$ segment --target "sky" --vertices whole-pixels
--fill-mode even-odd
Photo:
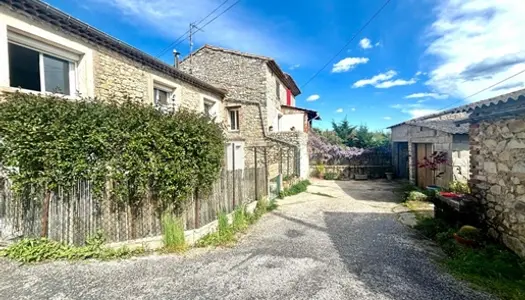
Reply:
[[[173,61],[171,44],[187,31],[191,22],[198,22],[222,4],[210,17],[199,24],[203,29],[194,35],[194,48],[207,44],[273,57],[284,71],[291,74],[303,93],[297,97],[296,105],[318,111],[322,118],[313,125],[329,130],[332,120],[339,121],[346,118],[354,125],[366,125],[375,131],[416,117],[525,88],[525,72],[472,97],[466,98],[525,69],[525,0],[392,0],[378,16],[343,49],[346,44],[385,2],[385,0],[286,0],[242,0],[211,22],[206,24],[238,0],[47,0],[48,3],[113,36],[169,63]],[[176,47],[183,57],[188,55],[190,47],[188,40],[182,40]],[[342,49],[341,53],[331,60]]]

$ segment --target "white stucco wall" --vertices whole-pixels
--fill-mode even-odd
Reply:
[[[302,131],[303,131],[304,123],[304,114],[289,114],[287,115],[283,115],[281,118],[281,122],[280,131],[291,131],[291,127],[295,127],[295,130]]]

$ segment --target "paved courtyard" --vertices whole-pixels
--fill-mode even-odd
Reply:
[[[386,181],[347,182],[315,181],[308,192],[280,201],[278,210],[264,216],[234,248],[206,250],[196,249],[183,256],[157,255],[121,261],[68,263],[62,262],[23,266],[0,259],[0,299],[256,299],[490,299],[485,295],[474,291],[441,270],[432,260],[441,254],[426,241],[419,238],[414,231],[398,222],[393,210],[396,206],[393,190],[395,186]]]

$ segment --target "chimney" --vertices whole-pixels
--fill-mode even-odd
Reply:
[[[180,53],[175,49],[173,50],[174,60],[174,67],[178,69],[179,67],[179,59]]]

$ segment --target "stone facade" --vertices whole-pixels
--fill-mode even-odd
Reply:
[[[467,182],[469,175],[469,143],[467,135],[457,134],[452,134],[441,131],[419,126],[404,124],[399,126],[393,127],[391,135],[393,143],[408,143],[408,152],[409,180],[415,184],[417,175],[416,144],[432,144],[432,151],[445,151],[448,155],[448,164],[441,170],[445,172],[441,177],[435,179],[435,184],[441,186],[447,186],[450,181],[455,180]],[[397,147],[393,147],[393,162],[397,162]]]
[[[102,99],[110,99],[115,97],[121,99],[125,96],[135,100],[153,104],[153,90],[155,85],[160,85],[173,88],[175,95],[175,107],[189,109],[202,112],[204,108],[204,98],[216,101],[220,114],[217,119],[221,121],[225,119],[223,103],[218,96],[164,74],[143,66],[123,57],[113,53],[98,49],[100,50],[94,52],[94,82],[95,96]]]
[[[471,125],[470,130],[471,171],[472,177],[470,183],[473,194],[480,202],[483,208],[483,221],[487,226],[491,235],[502,240],[506,245],[520,255],[525,257],[525,117],[494,121],[485,121]]]
[[[284,115],[280,105],[286,104],[287,96],[287,88],[285,84],[269,66],[267,58],[256,56],[218,48],[205,46],[183,60],[179,65],[182,70],[228,92],[225,99],[226,115],[229,109],[239,109],[239,131],[227,131],[227,139],[244,141],[247,149],[264,145],[270,149],[268,154],[269,172],[269,179],[278,175],[281,167],[280,155],[282,149],[305,146],[306,142],[300,138],[295,138],[298,133],[292,133],[293,138],[282,136],[280,130],[280,117]],[[254,164],[253,151],[245,151],[245,163],[247,167]],[[302,164],[308,164],[308,155],[302,155],[307,158]],[[305,171],[305,177],[309,174]]]

